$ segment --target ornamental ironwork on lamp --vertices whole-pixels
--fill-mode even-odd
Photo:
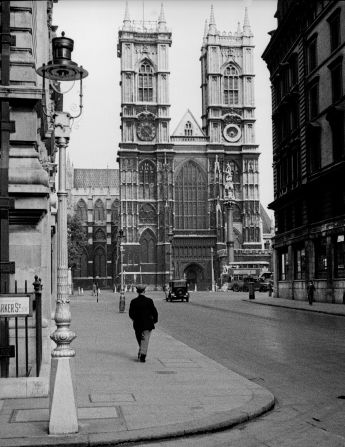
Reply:
[[[76,335],[70,328],[71,321],[70,302],[68,286],[68,259],[67,236],[67,201],[66,178],[66,152],[69,141],[71,129],[71,120],[80,116],[82,112],[82,79],[88,75],[87,71],[70,59],[74,44],[73,40],[66,37],[63,32],[61,37],[52,38],[53,54],[53,60],[37,69],[37,74],[43,78],[43,94],[42,101],[43,113],[53,121],[55,142],[59,152],[58,197],[57,230],[57,295],[54,319],[57,328],[50,337],[57,344],[52,353],[50,388],[49,423],[49,434],[65,434],[78,432],[78,425],[77,408],[70,365],[70,361],[75,355],[75,351],[70,345]],[[45,83],[46,78],[50,80],[50,86],[61,96],[64,92],[60,92],[60,82],[80,80],[80,96],[79,113],[73,117],[69,113],[58,110],[49,115],[46,110]]]

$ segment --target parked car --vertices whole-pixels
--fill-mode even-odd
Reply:
[[[168,292],[166,296],[166,300],[169,301],[179,300],[189,302],[189,295],[187,281],[185,280],[173,280],[169,282],[169,288]]]
[[[254,285],[254,291],[264,292],[268,291],[269,285],[269,281],[267,281],[263,278],[252,277],[248,276],[238,275],[239,276],[234,276],[233,280],[228,283],[228,289],[237,292],[241,291],[248,292],[249,290],[249,282],[252,282]]]

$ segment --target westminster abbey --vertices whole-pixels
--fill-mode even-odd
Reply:
[[[170,130],[169,67],[169,50],[173,40],[166,22],[163,5],[157,22],[131,20],[127,5],[125,15],[118,37],[117,54],[120,60],[121,80],[121,138],[117,155],[119,169],[106,171],[107,181],[89,170],[78,169],[70,184],[70,212],[84,212],[83,222],[88,228],[89,250],[84,256],[83,266],[75,272],[77,282],[87,285],[87,280],[99,276],[106,286],[118,282],[119,266],[119,243],[123,245],[123,266],[127,285],[142,281],[151,288],[159,289],[172,278],[186,278],[193,289],[204,290],[210,288],[213,268],[215,280],[219,277],[223,265],[233,260],[270,260],[271,222],[260,203],[259,193],[258,146],[255,140],[255,115],[254,92],[253,37],[246,9],[243,24],[234,32],[221,32],[216,28],[213,7],[201,41],[201,62],[201,90],[202,98],[201,125],[188,108],[174,131]],[[98,179],[102,184],[102,193],[83,178],[83,170],[88,178]],[[103,221],[94,219],[96,207],[103,208]]]

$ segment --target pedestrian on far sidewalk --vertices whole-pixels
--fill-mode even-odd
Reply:
[[[129,316],[133,321],[133,326],[136,338],[139,346],[138,359],[141,362],[145,362],[150,338],[151,332],[155,327],[155,325],[158,321],[158,313],[152,299],[145,296],[144,294],[146,286],[142,284],[135,285],[138,296],[131,301],[129,309]]]
[[[312,280],[311,279],[308,283],[307,289],[307,293],[309,305],[313,305],[312,304],[314,300],[314,294],[315,288],[314,284]]]

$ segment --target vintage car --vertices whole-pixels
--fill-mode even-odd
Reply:
[[[173,280],[169,282],[169,287],[167,291],[166,292],[166,300],[169,301],[178,300],[185,301],[189,302],[189,298],[188,285],[186,280]]]

